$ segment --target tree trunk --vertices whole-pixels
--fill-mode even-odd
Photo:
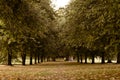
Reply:
[[[40,63],[40,55],[39,52],[37,58],[38,56],[38,63]]]
[[[83,63],[83,58],[81,54],[80,57],[81,63]]]
[[[34,59],[35,62],[33,63],[37,64],[37,54],[35,52],[34,56],[35,60]]]
[[[110,59],[108,59],[107,63],[112,63],[112,60]]]
[[[26,59],[26,54],[24,52],[22,55],[22,65],[25,65]]]
[[[85,53],[85,64],[87,64],[87,53]]]
[[[41,64],[43,62],[44,58],[43,54],[41,54]]]
[[[56,61],[56,58],[54,57],[52,57],[52,61]]]
[[[12,49],[11,51],[10,47],[8,47],[8,65],[10,65],[11,67],[12,63]]]
[[[77,54],[77,61],[79,64],[80,60],[79,62],[80,58],[78,51]]]
[[[32,65],[32,53],[30,51],[30,65]]]
[[[120,51],[117,55],[117,63],[120,64]]]
[[[92,64],[96,63],[95,62],[95,53],[93,51],[92,56]]]
[[[8,65],[12,65],[12,53],[8,52]]]
[[[69,56],[66,56],[66,57],[65,61],[69,61]]]
[[[105,52],[102,52],[102,58],[101,63],[104,64],[105,62]]]

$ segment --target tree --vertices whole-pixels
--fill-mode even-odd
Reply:
[[[22,64],[25,65],[26,53],[27,51],[24,49],[30,49],[31,46],[30,54],[32,54],[32,55],[35,53],[31,53],[36,50],[38,50],[34,48],[38,48],[36,47],[37,46],[31,47],[36,44],[36,41],[32,40],[39,36],[41,39],[46,37],[45,33],[46,33],[50,30],[47,28],[53,25],[51,25],[53,22],[54,18],[54,14],[53,10],[50,5],[50,1],[46,0],[43,1],[39,0],[36,1],[32,0],[26,1],[28,0],[1,0],[0,3],[0,19],[5,25],[5,27],[3,33],[7,33],[7,35],[5,34],[4,36],[10,35],[8,36],[9,40],[5,39],[4,42],[11,44],[12,42],[16,42],[17,43],[22,47],[19,48],[24,48],[19,50],[21,52],[22,60]],[[32,42],[32,41],[35,43],[29,43],[32,45],[27,46],[28,41]],[[9,50],[7,47],[8,47],[8,44],[3,48],[5,48]],[[22,41],[20,40],[23,39]],[[38,40],[37,42],[39,42]],[[8,55],[9,57],[9,54]]]
[[[66,15],[67,21],[67,25],[70,29],[69,41],[71,45],[78,47],[82,46],[87,48],[91,51],[100,50],[98,51],[103,52],[99,55],[102,55],[102,63],[104,63],[104,59],[105,54],[107,58],[108,55],[110,55],[114,52],[115,52],[115,48],[118,43],[119,45],[119,40],[118,36],[119,30],[119,10],[119,1],[117,0],[109,0],[111,1],[103,0],[90,0],[86,1],[82,0],[74,0],[73,2],[72,0],[70,4],[67,8],[67,17]],[[108,51],[111,51],[110,47],[113,46],[114,46],[112,52],[112,53]],[[97,54],[96,54],[96,55],[100,56]],[[116,38],[117,36],[117,40]],[[113,54],[115,55],[115,53]]]

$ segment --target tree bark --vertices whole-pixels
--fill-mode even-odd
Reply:
[[[77,53],[77,60],[78,64],[80,61],[80,57],[78,51]]]
[[[66,56],[66,57],[65,61],[69,61],[69,56]]]
[[[35,61],[34,63],[37,64],[37,54],[35,52],[34,56],[35,58],[34,62]]]
[[[30,51],[30,65],[32,65],[32,53]]]
[[[41,64],[43,62],[44,58],[43,54],[41,54]]]
[[[9,51],[8,54],[8,65],[12,65],[12,55]]]
[[[87,53],[85,53],[85,64],[87,64]]]
[[[92,64],[96,63],[95,62],[95,53],[93,51],[92,56]]]
[[[117,63],[120,64],[120,51],[117,55]]]
[[[39,52],[37,58],[38,56],[38,63],[40,63],[40,55]]]
[[[8,47],[8,65],[10,65],[11,67],[12,63],[12,49],[11,51],[10,47]]]
[[[107,63],[112,63],[112,60],[110,59],[108,59]]]
[[[83,63],[83,58],[81,54],[80,57],[81,63]]]
[[[102,52],[102,58],[101,63],[104,64],[105,62],[105,52]]]
[[[24,52],[22,55],[22,65],[25,65],[26,59],[26,54]]]

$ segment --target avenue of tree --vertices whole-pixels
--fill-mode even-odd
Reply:
[[[105,59],[106,60],[110,63],[111,63],[113,59],[118,61],[116,62],[120,64],[120,1],[118,0],[71,0],[70,4],[65,7],[67,8],[60,8],[59,10],[55,11],[51,6],[51,1],[49,0],[0,0],[0,63],[11,65],[13,61],[21,61],[23,66],[24,65],[26,64],[26,60],[29,59],[29,64],[32,65],[33,63],[33,58],[35,64],[42,62],[46,59],[47,59],[47,61],[51,60],[55,62],[56,58],[62,58],[66,57],[66,60],[68,60],[70,56],[74,56],[77,60],[77,62],[79,62],[83,63],[84,59],[86,64],[88,58],[92,60],[92,63],[95,63],[95,59],[96,57],[100,57],[101,59],[101,63],[105,63]]]

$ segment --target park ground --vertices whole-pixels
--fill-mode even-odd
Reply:
[[[30,65],[32,66],[28,65],[24,66],[20,65],[9,66],[5,65],[0,65],[0,80],[120,80],[120,65],[118,64],[81,64],[74,62],[46,62],[44,63],[43,63],[35,65]]]

